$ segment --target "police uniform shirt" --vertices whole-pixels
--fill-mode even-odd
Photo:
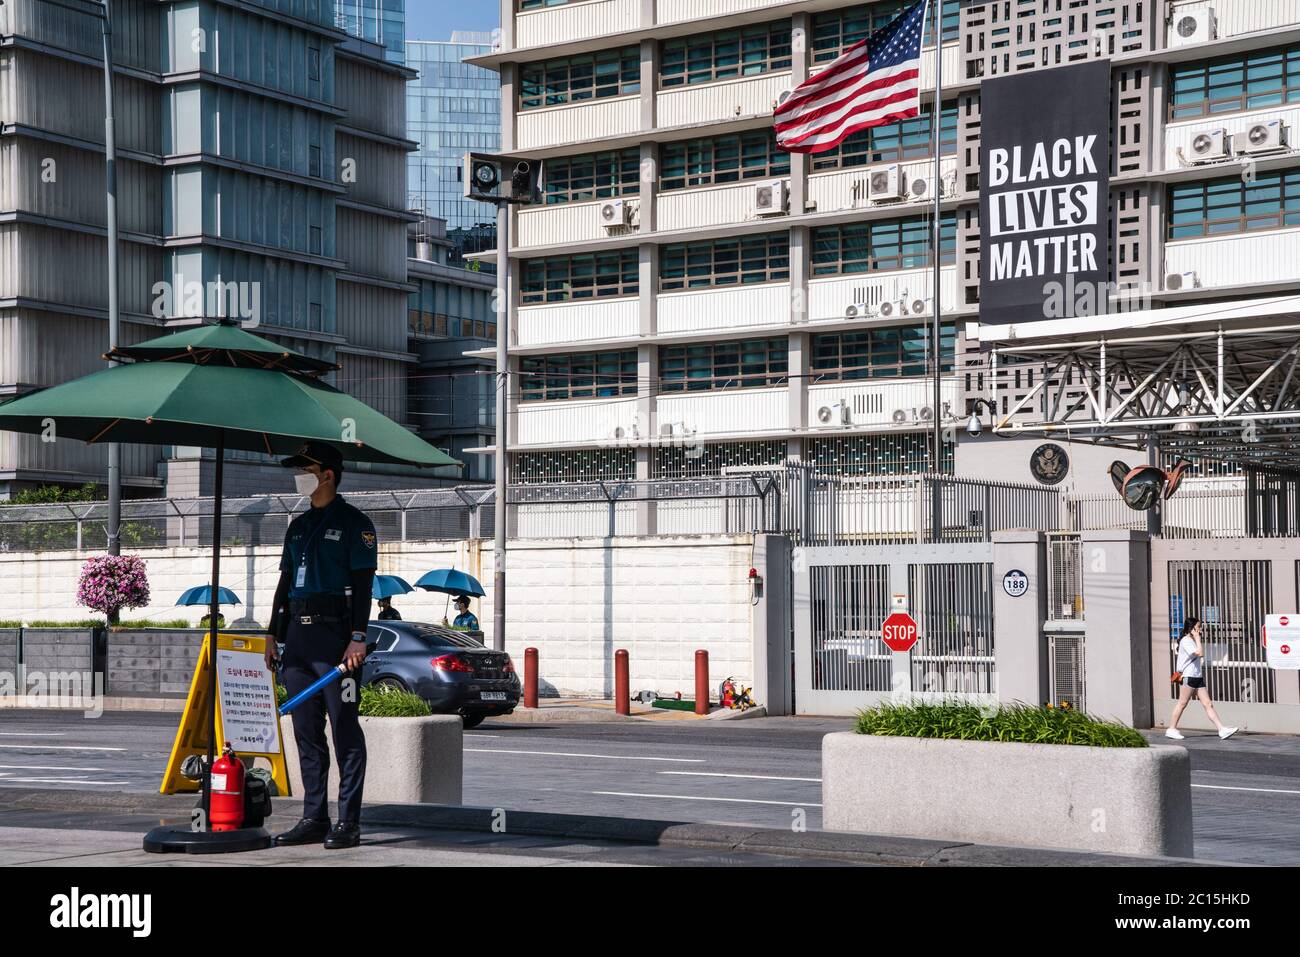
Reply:
[[[291,574],[292,585],[289,596],[296,599],[319,594],[344,595],[351,585],[351,572],[377,568],[377,538],[372,520],[338,496],[324,508],[312,508],[294,520],[288,528],[280,567]]]
[[[478,620],[475,615],[468,611],[457,616],[454,621],[454,626],[460,628],[468,628],[472,630],[477,630],[479,626]]]

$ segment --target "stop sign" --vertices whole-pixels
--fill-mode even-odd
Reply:
[[[882,638],[884,642],[893,652],[906,652],[914,645],[918,638],[916,621],[909,615],[901,612],[894,612],[882,623]]]

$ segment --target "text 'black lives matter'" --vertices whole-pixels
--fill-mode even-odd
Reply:
[[[1111,120],[1111,73],[1109,61],[1104,60],[1045,70],[1037,70],[986,80],[981,87],[981,322],[992,325],[1015,324],[1062,316],[1058,308],[1046,309],[1045,303],[1060,304],[1063,285],[1102,287],[1108,280],[1110,130]],[[1094,298],[1067,296],[1069,316],[1105,311],[1106,296]]]

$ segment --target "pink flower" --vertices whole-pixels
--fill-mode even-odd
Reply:
[[[111,618],[122,609],[143,607],[149,603],[150,595],[145,562],[137,556],[106,556],[90,558],[82,566],[77,593],[77,602]]]

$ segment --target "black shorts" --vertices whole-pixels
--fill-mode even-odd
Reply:
[[[1192,689],[1199,689],[1205,687],[1205,678],[1203,677],[1189,677],[1185,678],[1185,682],[1188,687]]]

